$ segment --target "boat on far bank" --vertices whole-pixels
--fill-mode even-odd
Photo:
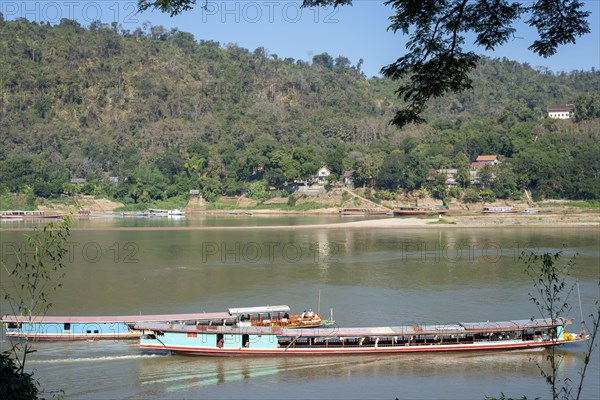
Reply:
[[[344,208],[339,211],[341,216],[356,216],[377,215],[386,215],[389,213],[389,209],[377,208],[366,208],[356,207],[354,208]]]
[[[486,214],[511,214],[518,213],[521,211],[518,209],[513,207],[507,206],[503,206],[501,207],[483,207],[481,211],[479,212]]]
[[[64,214],[49,213],[49,212],[38,210],[7,210],[5,211],[0,211],[0,219],[7,220],[19,221],[28,220],[37,220],[58,219],[64,217]]]
[[[448,212],[447,207],[441,206],[404,206],[402,207],[398,207],[393,210],[394,216],[407,216],[416,215],[439,214],[443,214]]]
[[[153,216],[168,217],[180,217],[185,216],[185,211],[178,209],[165,210],[159,209],[149,209],[147,215],[153,217]]]

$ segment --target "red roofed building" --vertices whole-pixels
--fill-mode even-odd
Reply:
[[[555,119],[569,119],[573,116],[575,109],[575,105],[571,104],[564,105],[553,105],[547,106],[548,117]]]
[[[497,156],[495,155],[481,155],[477,157],[476,161],[479,162],[483,162],[491,164],[497,164],[498,162]]]
[[[347,187],[354,188],[356,173],[356,171],[354,170],[349,170],[344,172],[344,182]]]
[[[476,159],[476,161],[470,164],[470,168],[473,170],[480,169],[488,165],[497,165],[498,163],[498,156],[494,155],[479,155]]]

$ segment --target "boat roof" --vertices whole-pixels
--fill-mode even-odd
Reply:
[[[486,321],[488,322],[468,323],[460,323],[467,331],[479,331],[483,329],[492,330],[514,330],[543,327],[548,327],[557,325],[570,324],[570,320],[562,318],[556,318],[554,325],[551,319],[535,319],[494,322]]]
[[[308,328],[298,328],[260,327],[252,326],[248,327],[180,325],[148,323],[142,323],[136,324],[136,329],[188,332],[235,333],[258,334],[274,334],[279,336],[298,337],[352,337],[418,335],[438,335],[461,334],[478,332],[483,333],[503,332],[508,331],[548,327],[569,324],[570,320],[559,318],[554,323],[549,319],[520,320],[508,321],[447,324],[427,325],[409,325],[386,327],[354,327],[342,328],[335,326],[331,326]]]
[[[286,305],[277,305],[275,306],[265,306],[253,307],[231,308],[228,309],[229,313],[233,316],[237,315],[248,314],[268,313],[277,312],[290,312],[290,307]]]
[[[208,313],[172,314],[142,315],[103,316],[25,316],[5,315],[1,317],[2,322],[41,323],[131,323],[154,322],[152,323],[171,321],[205,321],[230,319],[231,315],[226,312],[211,312]]]

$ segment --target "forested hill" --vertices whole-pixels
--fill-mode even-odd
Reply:
[[[321,165],[327,164],[338,177],[347,169],[355,169],[363,180],[389,190],[414,189],[424,185],[423,169],[453,167],[482,153],[505,156],[516,183],[543,195],[577,198],[599,198],[597,157],[600,108],[600,73],[596,71],[555,74],[508,60],[483,59],[473,76],[473,91],[434,101],[426,116],[430,123],[398,130],[387,123],[401,104],[393,92],[398,84],[381,78],[368,78],[344,56],[317,55],[309,62],[269,54],[262,47],[252,51],[233,45],[197,39],[188,33],[156,27],[129,32],[95,22],[87,28],[67,19],[53,26],[21,21],[0,21],[0,169],[0,192],[33,190],[37,196],[48,197],[75,190],[68,184],[69,178],[87,178],[84,192],[108,195],[127,202],[147,202],[184,194],[191,188],[200,188],[206,197],[238,193],[259,177],[277,188],[294,178],[312,176]],[[390,183],[378,178],[394,153],[399,164],[420,170],[415,181]],[[541,118],[547,104],[577,103],[577,121],[559,122]],[[565,182],[556,181],[545,169],[566,168]],[[571,173],[578,175],[578,187],[566,186]],[[549,157],[549,150],[560,147],[565,157]],[[596,163],[583,169],[582,162],[595,154]],[[531,166],[531,157],[540,161]]]

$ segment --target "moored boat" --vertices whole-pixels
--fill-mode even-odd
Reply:
[[[345,216],[356,216],[377,215],[386,215],[389,213],[389,209],[377,208],[358,208],[344,208],[339,211],[340,215]]]
[[[436,213],[439,214],[443,214],[448,212],[448,209],[446,208],[436,206],[428,207],[412,206],[414,207],[398,207],[393,210],[393,214],[396,216],[424,215]]]
[[[9,220],[36,220],[57,219],[62,218],[64,215],[52,213],[49,213],[45,211],[36,210],[32,211],[28,210],[9,210],[5,211],[0,211],[0,219]]]
[[[282,327],[293,328],[322,326],[333,322],[325,320],[317,313],[310,311],[299,314],[290,314],[291,308],[285,305],[274,306],[231,308],[226,312],[220,312],[177,314],[114,316],[24,316],[6,315],[1,318],[3,328],[7,337],[12,338],[25,338],[33,340],[81,340],[104,339],[139,339],[141,332],[134,326],[141,323],[161,323],[200,326],[208,326],[215,325],[245,327]]]
[[[483,207],[481,211],[481,213],[502,214],[509,214],[518,213],[520,210],[516,208],[512,207]]]
[[[149,209],[147,213],[148,216],[169,217],[181,217],[185,216],[185,211],[178,209],[167,210],[157,209]]]
[[[390,354],[422,352],[475,351],[500,351],[546,347],[588,339],[585,335],[566,334],[565,327],[571,321],[564,319],[551,320],[546,319],[471,323],[460,323],[449,325],[409,325],[393,327],[335,328],[292,329],[279,327],[199,326],[143,323],[136,325],[136,329],[145,331],[140,340],[140,349],[167,350],[178,354],[204,356],[292,356]]]
[[[168,210],[168,216],[185,216],[185,211],[178,209],[174,209],[172,210]]]
[[[164,322],[195,323],[203,322],[208,324],[213,322],[220,323],[224,320],[232,318],[230,314],[225,312],[215,313],[176,314],[150,315],[110,316],[26,316],[4,315],[1,319],[5,335],[10,338],[26,338],[32,340],[84,340],[107,339],[136,339],[140,337],[141,332],[133,327],[138,323]]]

